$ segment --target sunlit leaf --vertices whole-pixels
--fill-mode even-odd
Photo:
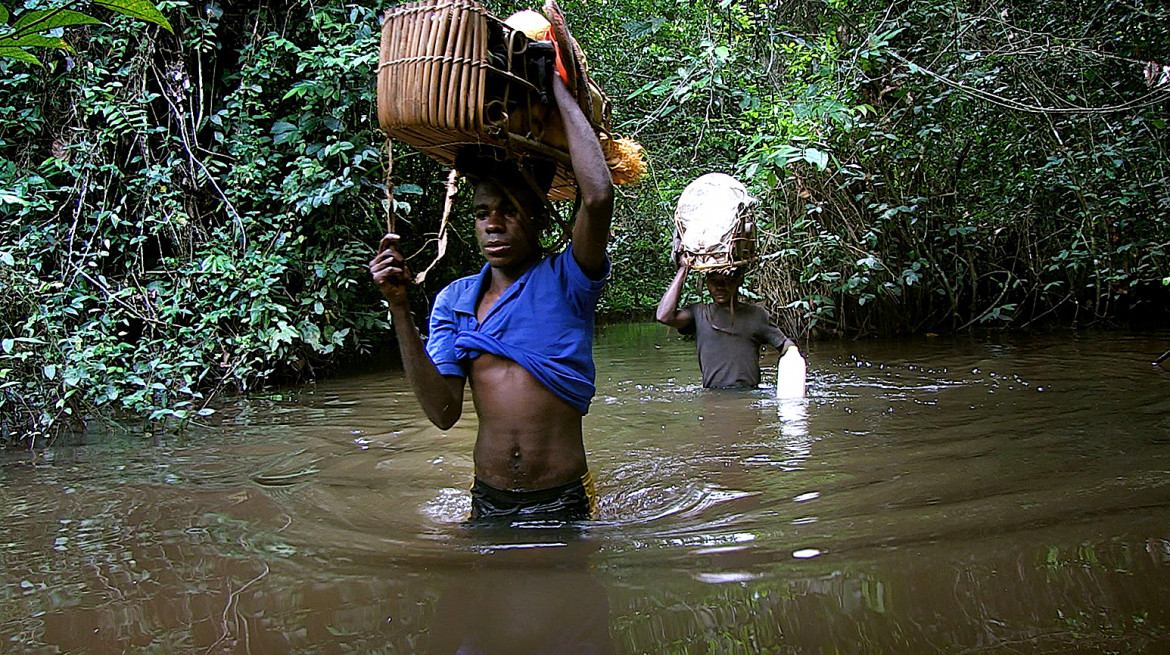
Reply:
[[[94,4],[105,7],[113,11],[159,25],[173,33],[173,29],[167,20],[149,0],[94,0]]]
[[[806,161],[816,166],[821,170],[825,170],[827,167],[829,158],[827,153],[814,148],[809,148],[804,151],[803,158]]]
[[[40,66],[43,64],[35,56],[19,48],[11,47],[0,47],[0,57],[4,57]]]
[[[62,38],[44,36],[37,34],[30,34],[15,39],[4,37],[0,37],[0,48],[27,47],[46,47],[62,49],[72,52],[72,48]]]
[[[88,24],[101,24],[100,20],[80,12],[69,10],[39,10],[22,13],[13,26],[18,32],[25,28],[31,28],[38,33],[51,29],[70,26]]]

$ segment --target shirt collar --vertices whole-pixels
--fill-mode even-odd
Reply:
[[[458,299],[453,308],[455,312],[472,316],[476,316],[476,306],[485,286],[491,283],[491,264],[485,263],[477,278],[473,280],[469,289],[470,293],[465,293]],[[504,293],[492,308],[492,312],[517,293],[524,285],[531,274],[543,260],[543,257],[527,269]]]
[[[468,290],[471,292],[462,294],[458,299],[453,308],[456,313],[460,313],[475,316],[475,308],[479,297],[484,284],[489,283],[491,273],[489,264],[485,263],[478,276],[472,282]]]

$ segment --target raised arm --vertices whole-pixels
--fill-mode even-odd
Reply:
[[[389,304],[393,324],[407,378],[422,408],[430,421],[444,431],[454,425],[461,415],[464,384],[464,378],[459,376],[445,376],[441,374],[427,353],[410,310],[407,291],[409,280],[403,257],[397,248],[399,237],[395,234],[387,234],[381,241],[378,254],[369,266],[372,277]]]
[[[585,274],[597,280],[605,273],[606,261],[605,251],[609,236],[614,200],[612,179],[596,134],[588,120],[559,76],[553,75],[554,95],[564,124],[575,178],[581,193],[581,204],[573,227],[572,250],[575,260]]]
[[[658,322],[680,330],[690,327],[694,320],[692,312],[687,309],[678,310],[679,297],[689,269],[685,264],[680,266],[673,281],[664,294],[657,307],[656,318]]]

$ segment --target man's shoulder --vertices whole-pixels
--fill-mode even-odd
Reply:
[[[768,310],[761,305],[750,303],[736,303],[734,311],[734,321],[746,326],[750,329],[765,326],[770,322],[770,315]],[[714,303],[694,303],[687,306],[694,316],[696,325],[700,325],[705,329],[710,329],[710,316],[730,316],[729,310]]]
[[[469,293],[477,293],[482,272],[479,272],[459,278],[449,283],[436,295],[434,306],[436,309],[442,307],[450,307],[456,304]]]
[[[480,271],[451,281],[440,292],[440,294],[445,293],[458,292],[474,286],[479,282],[481,275]]]
[[[771,315],[767,308],[760,304],[752,303],[745,304],[746,313],[752,321],[757,323],[761,326],[766,326],[770,324],[771,320]]]
[[[584,273],[574,255],[571,241],[563,249],[549,254],[536,264],[533,268],[540,271],[541,276],[551,276],[572,287],[599,292],[608,278],[608,258],[605,274],[599,279],[593,279]]]
[[[567,257],[572,258],[571,250],[572,246],[571,241],[561,249],[546,254],[535,266],[555,267],[560,264],[567,263],[563,258]]]

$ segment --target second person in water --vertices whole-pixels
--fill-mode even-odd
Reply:
[[[743,268],[733,269],[727,272],[711,272],[706,275],[706,286],[713,302],[692,304],[680,309],[678,305],[683,285],[690,269],[683,263],[657,306],[656,317],[659,322],[677,329],[680,333],[694,335],[704,388],[742,388],[755,389],[760,382],[759,348],[766,343],[783,352],[796,344],[771,323],[769,313],[762,307],[739,300],[739,291],[743,281]]]

